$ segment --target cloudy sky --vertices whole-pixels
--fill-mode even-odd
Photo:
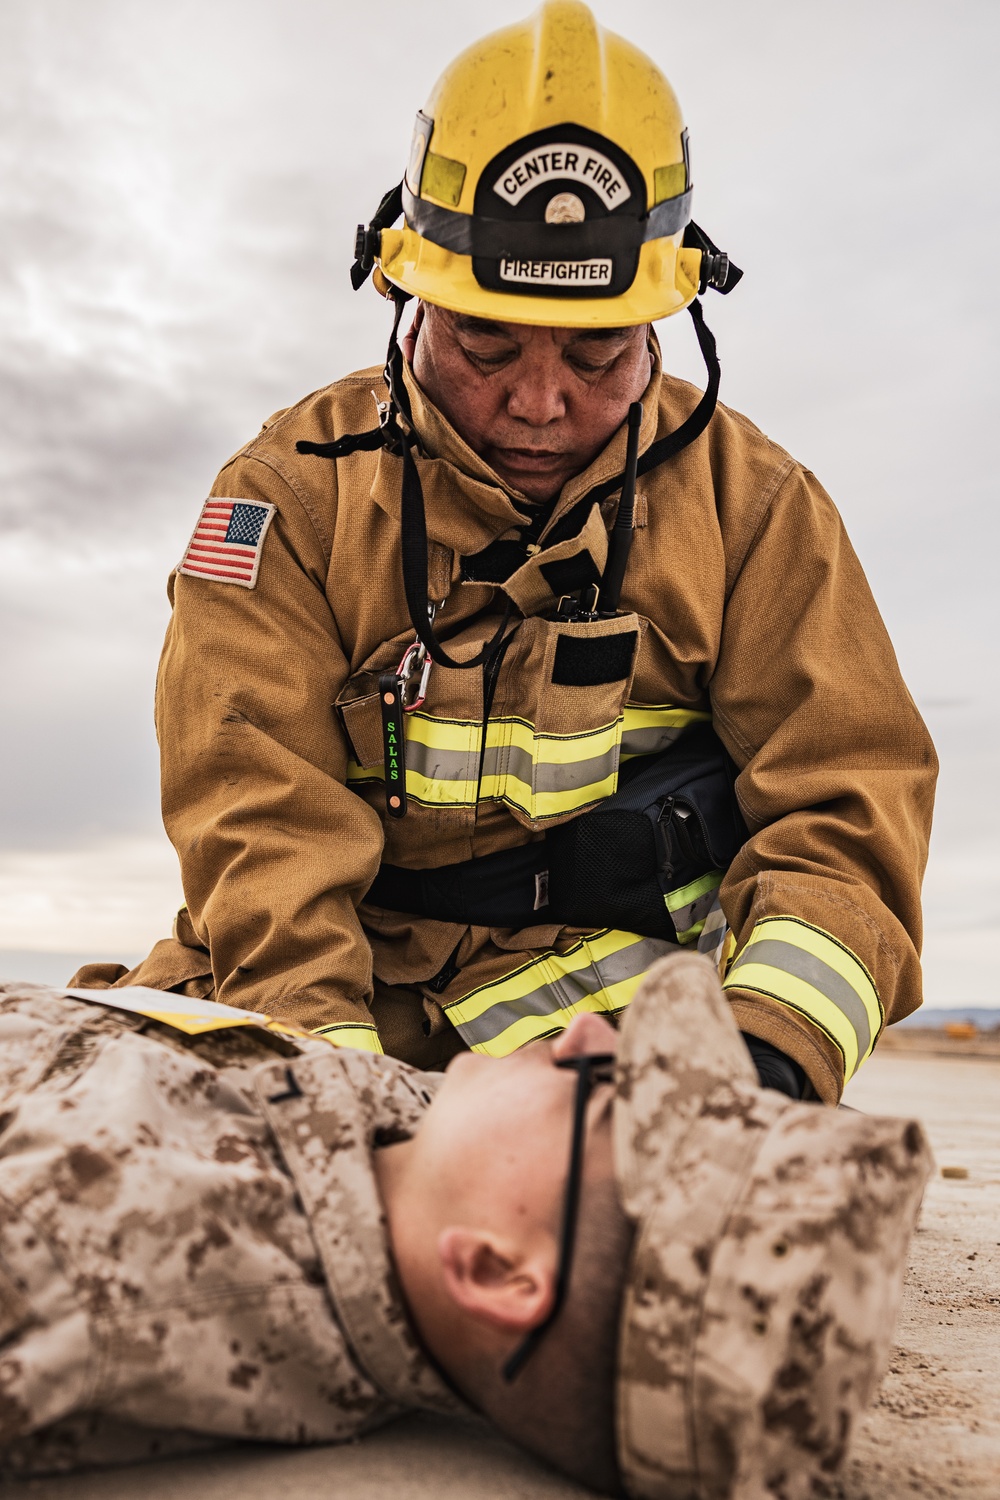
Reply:
[[[80,956],[134,959],[166,931],[180,894],[174,858],[160,827],[151,707],[155,664],[167,615],[164,587],[215,472],[272,411],[383,353],[387,308],[368,288],[355,296],[346,277],[354,228],[401,173],[414,113],[447,60],[481,32],[525,13],[515,1],[364,5],[336,0],[4,0],[0,10],[0,797],[0,972],[62,980]],[[818,473],[841,508],[896,643],[905,674],[939,744],[944,772],[926,897],[928,999],[935,1004],[999,1004],[994,956],[1000,935],[997,488],[993,410],[998,388],[997,173],[1000,6],[984,0],[719,0],[700,8],[663,0],[597,0],[597,17],[650,50],[674,82],[691,131],[697,217],[747,271],[738,294],[709,308],[723,360],[723,396]],[[661,329],[669,365],[700,377],[686,318]]]

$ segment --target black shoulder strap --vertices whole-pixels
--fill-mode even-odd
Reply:
[[[385,375],[390,397],[386,427],[402,457],[403,469],[401,492],[401,557],[404,594],[412,625],[418,638],[436,664],[454,669],[475,669],[492,658],[501,645],[511,612],[511,603],[507,602],[496,632],[477,654],[468,661],[457,661],[446,653],[433,629],[428,587],[428,544],[423,491],[413,452],[416,441],[409,398],[403,376],[403,358],[397,337],[403,308],[409,297],[394,286],[395,315],[388,348]],[[407,425],[404,432],[397,419],[401,415]]]
[[[638,459],[637,474],[641,476],[658,467],[694,442],[705,430],[716,408],[721,378],[721,368],[717,356],[715,339],[705,322],[701,303],[696,299],[688,307],[708,374],[706,388],[696,407],[678,428],[650,446]],[[579,504],[587,503],[588,507],[596,502],[600,503],[622,488],[625,476],[624,472],[587,492]]]
[[[717,405],[721,374],[714,337],[705,323],[701,304],[696,300],[688,306],[708,374],[706,389],[694,410],[676,430],[651,445],[637,460],[637,475],[644,475],[665,462],[697,439],[707,426]],[[543,543],[546,548],[577,534],[585,522],[593,505],[601,503],[623,487],[625,471],[586,492],[556,524]]]
[[[384,432],[381,426],[356,434],[347,434],[334,441],[324,443],[301,440],[296,442],[296,451],[300,454],[317,456],[329,459],[337,459],[348,456],[357,451],[374,451],[382,447],[384,442]]]
[[[456,669],[475,668],[490,660],[501,647],[512,609],[511,600],[507,600],[499,625],[491,638],[473,658],[465,661],[456,661],[443,649],[432,627],[428,591],[428,552],[425,509],[421,483],[410,441],[405,441],[403,448],[403,468],[401,506],[401,555],[404,592],[411,621],[417,636],[434,662],[441,666]]]
[[[367,432],[347,435],[326,444],[302,440],[296,443],[296,452],[335,460],[358,451],[373,451],[384,446],[402,457],[403,469],[401,492],[401,557],[404,594],[413,629],[435,664],[455,669],[470,669],[484,665],[501,646],[513,607],[508,599],[498,629],[480,651],[469,661],[456,661],[444,650],[434,632],[428,590],[428,545],[424,499],[413,451],[416,442],[409,399],[403,376],[403,357],[397,338],[403,309],[410,297],[397,288],[392,289],[395,313],[388,346],[384,377],[390,396],[379,427]]]

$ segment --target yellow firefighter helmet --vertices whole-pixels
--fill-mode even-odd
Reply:
[[[355,286],[377,262],[386,281],[417,297],[459,312],[501,321],[564,326],[619,326],[639,324],[680,311],[708,284],[728,291],[740,274],[691,223],[691,186],[688,139],[677,100],[664,74],[639,49],[598,25],[582,0],[546,0],[531,18],[485,37],[461,54],[444,73],[417,119],[405,180],[384,200],[371,226],[359,228]],[[402,210],[405,227],[390,228]]]

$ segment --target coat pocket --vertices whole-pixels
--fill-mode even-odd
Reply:
[[[646,621],[634,614],[603,621],[571,622],[533,618],[524,622],[503,666],[487,730],[481,794],[503,803],[520,824],[537,830],[565,821],[613,794],[617,787],[625,709]]]
[[[464,816],[466,822],[473,817],[477,796],[481,742],[482,670],[459,671],[433,667],[428,678],[426,699],[420,708],[403,714],[407,799],[414,804]],[[412,638],[387,644],[348,681],[334,705],[348,741],[347,785],[366,796],[374,791],[373,805],[381,807],[379,790],[385,783],[385,767],[382,718],[378,686],[378,673],[395,668]],[[480,642],[474,640],[469,648],[470,655]]]
[[[377,690],[345,702],[337,701],[336,708],[349,743],[350,755],[347,781],[361,779],[354,773],[374,770],[383,765],[383,754],[381,718]]]

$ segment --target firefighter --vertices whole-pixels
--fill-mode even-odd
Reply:
[[[680,944],[716,964],[762,1080],[794,1096],[835,1102],[885,1026],[920,1005],[920,893],[937,762],[840,517],[816,478],[742,416],[718,404],[719,367],[701,296],[732,291],[741,273],[693,221],[689,138],[668,80],[644,53],[599,26],[580,0],[547,0],[532,18],[481,40],[450,65],[417,118],[406,174],[358,234],[352,280],[386,296],[392,327],[387,363],[342,378],[277,415],[221,471],[169,587],[173,606],[156,692],[165,825],[180,858],[186,902],[173,931],[135,971],[91,966],[76,982],[150,985],[268,1012],[344,1045],[387,1051],[423,1067],[439,1067],[464,1046],[499,1057],[565,1027],[580,1010],[619,1016],[652,964]],[[651,323],[687,309],[709,372],[704,394],[665,372]]]

